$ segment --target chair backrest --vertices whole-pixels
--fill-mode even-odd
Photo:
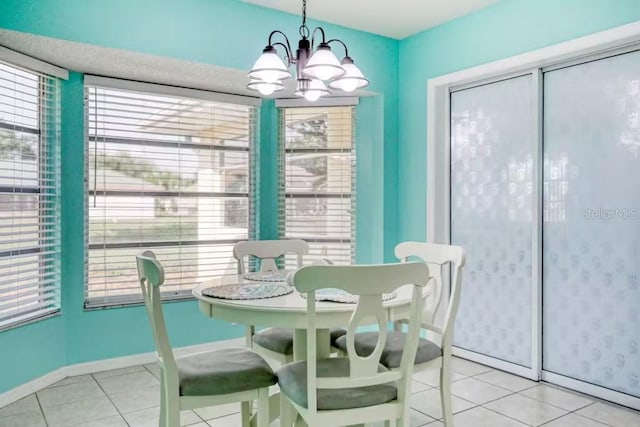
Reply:
[[[398,400],[403,401],[410,397],[411,375],[418,344],[422,305],[422,288],[429,282],[429,270],[425,263],[418,262],[391,264],[348,266],[324,265],[314,265],[301,268],[288,277],[289,284],[295,286],[299,292],[306,294],[307,306],[307,368],[308,410],[317,411],[317,389],[327,389],[361,387],[398,381]],[[316,307],[315,294],[317,290],[328,287],[341,289],[359,297],[347,328],[347,346],[350,370],[350,377],[316,378],[317,357],[316,352]],[[383,294],[392,292],[403,285],[413,285],[412,299],[408,335],[399,371],[378,372],[379,361],[387,338],[388,315],[383,306]],[[364,357],[357,354],[355,348],[355,335],[357,326],[373,323],[368,319],[374,319],[379,328],[378,339],[375,349],[370,355]]]
[[[145,250],[136,256],[138,276],[146,309],[151,326],[153,337],[156,347],[159,360],[163,366],[163,370],[165,374],[177,372],[175,360],[169,340],[163,314],[160,289],[164,282],[164,269],[153,252],[149,250]]]
[[[446,277],[444,267],[449,264],[452,268],[451,289],[447,308],[442,326],[438,328],[433,327],[433,319],[423,319],[425,327],[433,330],[441,335],[443,347],[451,344],[453,329],[460,300],[461,292],[462,269],[465,263],[466,255],[462,247],[451,245],[409,241],[398,244],[395,248],[395,256],[404,261],[414,258],[418,258],[427,264],[432,277],[436,282],[436,289],[433,293],[434,309],[431,313],[435,314],[441,303],[443,286]]]
[[[238,265],[238,273],[243,274],[247,272],[247,268],[245,265],[245,258],[252,256],[260,259],[260,271],[265,272],[274,271],[278,271],[277,259],[286,254],[297,254],[297,267],[301,267],[303,263],[303,255],[309,254],[309,246],[306,241],[298,239],[287,239],[285,240],[268,240],[240,241],[234,246],[233,253]]]

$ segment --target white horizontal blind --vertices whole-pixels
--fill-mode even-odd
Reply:
[[[56,312],[60,307],[60,253],[59,188],[60,146],[59,83],[56,78],[0,62],[0,329],[5,328]]]
[[[249,195],[252,190],[256,107],[175,96],[94,86],[86,86],[86,108],[88,128],[87,149],[87,220],[88,256],[85,302],[86,307],[142,302],[134,255],[144,249],[154,250],[165,268],[164,298],[190,297],[193,285],[220,275],[234,273],[237,269],[231,253],[234,244],[251,236],[251,224],[255,216]]]
[[[350,106],[320,107],[280,108],[280,201],[279,230],[280,238],[298,238],[306,240],[311,245],[308,261],[328,259],[337,264],[350,264],[354,262],[355,176],[355,122],[355,109],[351,105]],[[287,265],[295,261],[287,259]]]

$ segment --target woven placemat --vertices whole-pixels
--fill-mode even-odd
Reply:
[[[349,303],[354,304],[358,302],[358,296],[349,293],[341,289],[335,288],[324,288],[316,291],[315,296],[315,301],[322,301],[344,303]],[[397,293],[394,292],[382,295],[382,301],[388,301],[394,299]],[[301,293],[300,295],[304,298],[306,298],[306,294]]]
[[[259,272],[247,273],[243,276],[246,280],[266,282],[286,282],[287,276],[290,271],[278,271],[276,272]]]
[[[228,284],[202,289],[202,295],[209,297],[234,300],[242,300],[261,299],[277,297],[293,292],[293,288],[282,283],[275,283],[271,282],[265,283],[258,283]]]

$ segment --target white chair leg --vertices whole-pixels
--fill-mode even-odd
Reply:
[[[161,383],[160,390],[161,394],[160,399],[160,403],[159,426],[162,427],[166,427],[167,425],[167,417],[166,410],[167,412],[166,401],[166,393],[164,383],[164,382],[161,378]]]
[[[170,396],[166,395],[165,404],[166,410],[165,427],[180,427],[180,409],[179,402],[177,397],[173,399]]]
[[[440,375],[440,389],[443,418],[443,423],[445,427],[453,427],[453,419],[451,395],[451,357],[443,357]]]
[[[241,423],[242,427],[250,427],[251,424],[252,408],[251,402],[243,401],[245,402],[241,402]]]
[[[268,387],[264,387],[258,391],[257,416],[257,427],[269,427],[270,423],[269,402],[269,392]]]
[[[407,406],[406,410],[403,410],[402,416],[396,420],[393,420],[391,425],[399,427],[410,427],[410,421],[409,410]]]
[[[172,399],[163,377],[161,380],[161,396],[159,422],[160,427],[180,427],[180,407],[178,398]]]
[[[287,399],[281,391],[280,394],[280,427],[291,427],[293,422],[292,408]]]

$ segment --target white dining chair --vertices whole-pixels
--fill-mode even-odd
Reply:
[[[157,352],[161,375],[160,427],[180,427],[180,410],[191,409],[241,401],[243,426],[248,427],[252,401],[257,399],[257,427],[265,427],[269,426],[269,386],[276,384],[276,378],[269,364],[253,351],[244,347],[236,347],[197,353],[175,358],[168,337],[163,314],[160,288],[164,282],[164,269],[152,251],[147,250],[136,256],[139,280]]]
[[[306,241],[298,239],[287,239],[283,240],[265,240],[243,241],[237,242],[232,253],[237,261],[238,274],[245,274],[253,269],[262,272],[275,272],[279,270],[278,259],[288,254],[296,254],[296,265],[299,269],[303,264],[303,256],[309,253],[309,246]],[[293,330],[282,328],[269,328],[256,332],[254,324],[246,328],[246,339],[247,345],[262,356],[282,364],[291,362],[293,358]],[[252,259],[257,265],[252,265]]]
[[[451,349],[453,338],[454,326],[461,295],[462,269],[465,262],[465,250],[458,246],[417,242],[402,242],[395,247],[395,255],[405,262],[411,259],[419,259],[428,266],[433,282],[434,290],[428,295],[420,325],[426,332],[428,338],[420,338],[415,361],[414,372],[419,372],[431,369],[440,369],[440,389],[443,420],[446,427],[453,427],[450,386],[451,380]],[[399,369],[403,354],[403,349],[409,338],[406,333],[398,329],[389,334],[386,345],[382,353],[381,363],[389,369]],[[442,324],[438,327],[433,323],[443,294],[442,290],[447,277],[445,269],[449,264],[452,268],[451,290]],[[358,354],[366,355],[372,352],[376,344],[377,332],[364,332],[356,335],[355,348]],[[336,341],[336,347],[343,352],[349,351],[345,339],[341,338]]]
[[[409,427],[409,404],[413,364],[418,344],[421,308],[423,304],[422,289],[429,281],[428,267],[423,263],[409,263],[350,266],[336,266],[328,265],[303,267],[288,278],[289,283],[306,296],[307,320],[307,360],[294,362],[283,366],[277,372],[281,396],[290,405],[288,409],[281,406],[281,427],[289,427],[296,417],[289,413],[292,406],[309,427],[341,426],[386,421],[389,425]],[[374,351],[367,357],[363,357],[350,350],[347,357],[318,358],[316,348],[316,333],[317,323],[315,294],[317,290],[328,287],[337,288],[359,296],[344,337],[348,349],[354,350],[357,327],[375,324],[380,329]],[[403,285],[412,286],[412,298],[406,344],[399,369],[391,372],[379,363],[387,337],[388,312],[383,308],[383,294],[391,293]]]
[[[288,254],[295,254],[297,258],[297,267],[301,267],[303,263],[303,256],[309,253],[309,246],[306,241],[299,239],[285,239],[281,240],[263,240],[241,241],[236,243],[233,249],[233,254],[238,264],[238,274],[245,274],[251,270],[251,256],[259,261],[259,272],[274,272],[279,270],[278,259]]]

